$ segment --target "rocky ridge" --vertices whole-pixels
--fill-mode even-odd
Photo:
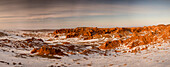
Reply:
[[[59,35],[62,34],[66,35],[66,38],[81,38],[85,40],[103,38],[103,37],[110,38],[117,38],[115,39],[107,40],[106,42],[101,45],[74,45],[70,43],[66,43],[62,45],[57,44],[55,45],[49,45],[43,46],[39,48],[35,48],[32,52],[33,53],[38,53],[38,55],[51,55],[49,56],[57,55],[64,56],[80,54],[86,55],[91,54],[97,53],[101,55],[108,55],[106,50],[109,50],[114,49],[114,52],[121,52],[125,53],[130,52],[135,53],[148,48],[150,44],[151,45],[165,43],[169,43],[170,35],[170,25],[158,25],[156,26],[151,26],[137,27],[133,27],[117,28],[119,27],[113,28],[106,28],[88,27],[80,27],[73,29],[61,29],[54,31],[53,35],[54,34],[57,39]],[[85,48],[88,46],[90,46],[90,48]],[[129,50],[124,50],[126,49],[131,49]],[[139,47],[139,46],[143,46],[144,47]]]

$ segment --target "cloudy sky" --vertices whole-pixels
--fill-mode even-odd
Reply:
[[[163,23],[166,24],[170,24],[170,0],[0,0],[0,28],[3,29],[37,29],[42,28],[40,29],[47,28],[68,28],[85,26],[92,27],[90,26],[97,27],[122,27],[151,25]]]

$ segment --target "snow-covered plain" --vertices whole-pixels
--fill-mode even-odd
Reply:
[[[148,49],[135,53],[124,53],[120,52],[116,53],[115,52],[111,50],[109,51],[107,56],[100,55],[96,54],[91,54],[87,56],[85,55],[80,55],[82,54],[77,55],[61,56],[61,59],[56,59],[44,58],[39,56],[35,56],[35,55],[30,53],[33,48],[30,48],[26,50],[22,49],[18,49],[7,47],[0,47],[0,67],[53,67],[57,66],[64,67],[170,67],[170,46],[169,42],[165,43],[161,43],[153,45],[149,45]],[[83,40],[79,38],[70,38],[66,39],[63,35],[58,38],[54,38],[53,34],[52,36],[48,34],[53,32],[52,31],[44,32],[39,32],[21,31],[0,31],[8,34],[8,36],[0,37],[0,41],[2,39],[8,39],[14,41],[18,41],[23,40],[34,37],[36,38],[40,38],[45,42],[51,44],[49,45],[61,44],[64,42],[69,42],[76,45],[84,45],[82,44],[96,45],[94,44],[100,45],[105,42],[108,38],[95,39],[89,40]],[[113,40],[116,40],[116,38],[113,38]],[[138,46],[141,47],[145,47],[143,46]],[[1,41],[0,44],[2,44]]]

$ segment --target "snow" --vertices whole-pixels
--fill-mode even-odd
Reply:
[[[17,57],[15,56],[18,54],[24,54],[33,55],[35,54],[30,54],[31,51],[29,50],[23,50],[12,48],[0,47],[0,61],[3,61],[7,62],[10,64],[2,63],[0,62],[0,66],[3,67],[16,67],[14,66],[23,67],[47,67],[52,65],[56,66],[60,66],[77,67],[170,67],[170,43],[157,43],[159,44],[149,45],[151,44],[143,45],[139,46],[132,49],[132,50],[136,48],[143,48],[147,46],[148,46],[148,49],[137,53],[115,53],[114,50],[111,50],[107,53],[111,55],[106,56],[95,54],[90,54],[89,56],[81,55],[72,55],[61,57],[61,59],[54,59],[44,58],[37,56],[32,57],[26,56],[25,57],[27,58]],[[71,38],[65,39],[65,36],[59,36],[59,38],[53,38],[54,39],[51,41],[47,41],[47,40],[52,38],[52,37],[38,37],[42,39],[47,43],[51,43],[51,45],[58,44],[62,44],[62,42],[68,42],[75,43],[79,42],[81,43],[96,44],[103,43],[108,40],[108,38],[94,39],[87,40],[83,40],[79,38]],[[6,32],[11,35],[10,36],[0,37],[0,39],[4,39],[17,40],[24,40],[29,38],[31,37],[25,37],[15,36],[16,33],[10,33]],[[122,49],[128,50],[128,48],[124,45],[122,45],[119,49],[124,48]],[[26,32],[19,32],[16,34],[21,34]],[[89,47],[85,47],[88,49],[92,48],[91,46],[87,46]],[[114,39],[114,35],[112,39],[113,40],[119,40],[115,38]],[[14,62],[18,64],[14,65],[13,64]],[[19,65],[20,61],[22,64],[23,65]],[[47,34],[45,33],[40,33],[43,34]],[[29,33],[28,31],[27,33]],[[162,46],[159,46],[160,45]],[[15,52],[12,52],[13,51]]]
[[[62,39],[66,38],[66,36],[59,36],[60,39]]]
[[[80,40],[77,42],[92,42],[99,41],[99,39],[92,39],[88,40]]]

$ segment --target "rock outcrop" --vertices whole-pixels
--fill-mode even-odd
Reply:
[[[119,27],[113,28],[105,28],[89,27],[80,27],[73,29],[63,29],[57,30],[53,33],[56,34],[54,35],[61,34],[65,33],[66,34],[66,38],[72,38],[82,36],[84,39],[85,40],[97,38],[107,37],[108,38],[112,36],[108,35],[106,34],[110,34],[115,35],[113,36],[119,40],[108,41],[104,43],[104,44],[99,47],[99,48],[104,49],[113,49],[120,46],[121,45],[125,45],[129,48],[131,49],[131,48],[142,45],[153,44],[163,42],[168,40],[166,39],[170,39],[170,25],[164,25],[160,24],[162,25],[152,26],[136,27],[131,27],[117,28]]]
[[[130,49],[137,46],[144,45],[152,44],[161,43],[168,41],[169,38],[170,40],[170,26],[168,25],[160,25],[156,26],[152,26],[144,27],[130,28],[130,31],[129,30],[125,30],[121,32],[127,32],[127,31],[131,32],[133,34],[123,35],[125,33],[117,33],[122,36],[121,37],[119,36],[117,37],[121,39],[120,40],[119,42],[116,40],[107,42],[100,46],[101,49],[113,49],[117,47],[119,47],[119,45],[124,45],[128,47]],[[126,37],[126,38],[125,40],[124,37]],[[128,35],[129,38],[127,38]]]
[[[54,33],[55,37],[59,37],[58,33],[59,34],[63,34],[66,35],[66,38],[73,38],[75,37],[84,38],[84,40],[93,39],[112,38],[110,39],[101,45],[74,45],[69,42],[63,42],[63,44],[50,45],[46,45],[36,48],[33,49],[31,53],[38,53],[38,55],[45,56],[54,56],[52,55],[66,56],[80,54],[86,55],[91,54],[97,53],[101,55],[107,55],[107,48],[108,49],[115,49],[115,52],[122,52],[121,50],[117,50],[117,48],[124,47],[131,49],[138,46],[149,45],[160,43],[169,42],[170,36],[170,25],[158,25],[156,26],[149,26],[139,27],[135,27],[117,28],[119,27],[113,28],[106,28],[88,27],[80,27],[73,29],[64,29],[56,30]],[[132,53],[138,52],[140,50],[144,50],[148,48],[148,46],[146,46],[142,48],[137,48],[130,51]],[[33,39],[29,40],[25,40],[29,42],[36,39]],[[123,53],[129,52],[129,51],[125,51]],[[102,51],[103,49],[106,50],[106,51]],[[42,40],[37,40],[40,41]],[[89,48],[90,47],[92,48]]]

